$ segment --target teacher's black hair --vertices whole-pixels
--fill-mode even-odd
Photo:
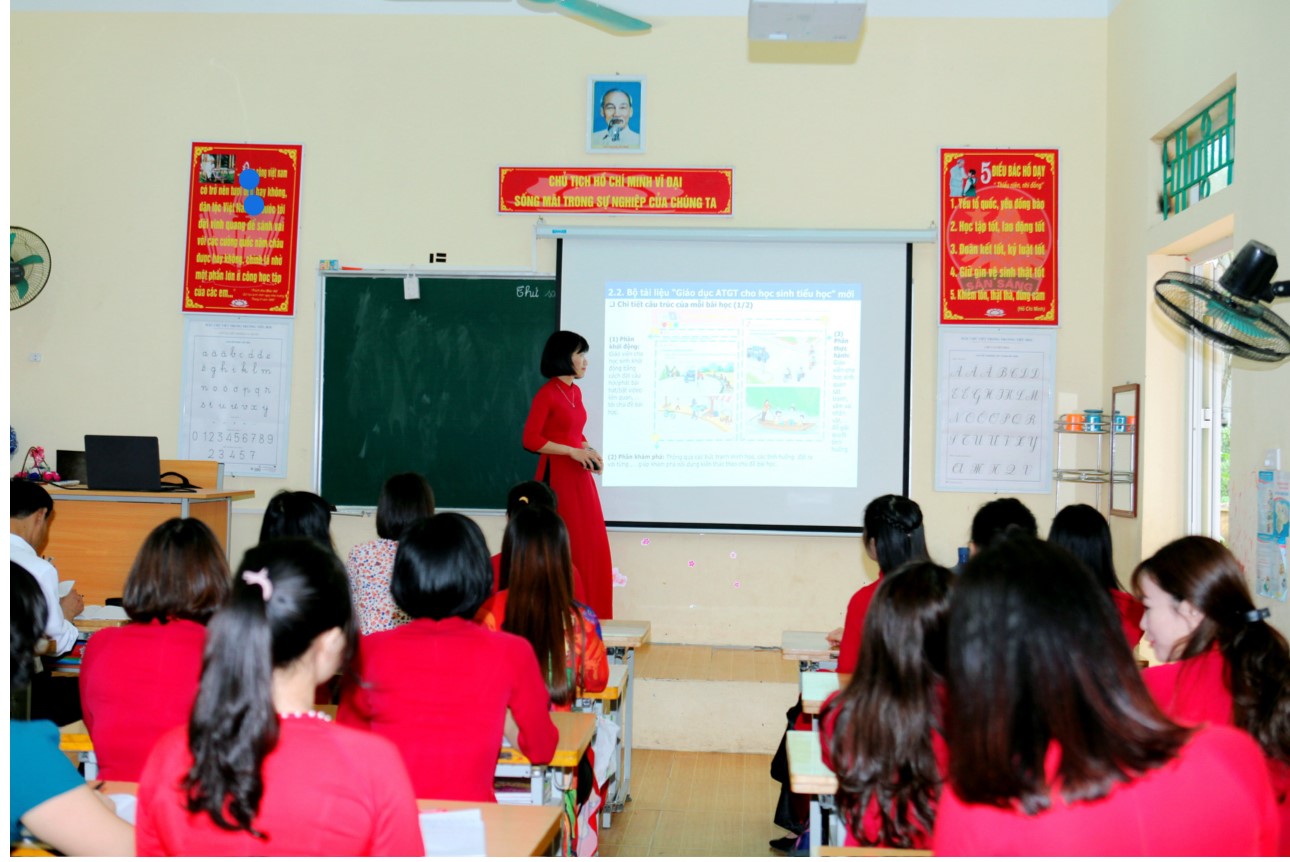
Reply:
[[[490,559],[482,531],[473,521],[457,513],[440,513],[409,528],[400,539],[391,579],[391,594],[399,608],[413,618],[440,620],[451,617],[472,619],[491,593],[493,581]]]
[[[344,633],[347,646],[340,670],[345,670],[356,642],[349,585],[343,565],[333,552],[306,537],[292,537],[265,542],[247,551],[236,571],[228,603],[212,617],[207,627],[200,687],[188,724],[188,744],[194,762],[182,782],[189,812],[207,814],[219,828],[265,837],[251,826],[264,795],[263,762],[279,741],[279,721],[273,702],[273,671],[297,661],[323,633],[337,627]],[[247,582],[243,573],[262,573],[271,587]]]
[[[590,349],[587,340],[577,333],[562,330],[554,333],[549,337],[544,347],[540,364],[541,374],[547,379],[563,376],[568,376],[576,374],[572,365],[572,356],[576,353],[586,354]]]

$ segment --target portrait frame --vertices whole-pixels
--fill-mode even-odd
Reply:
[[[602,75],[587,77],[587,111],[586,152],[593,154],[639,154],[645,152],[646,112],[646,82],[644,76]],[[611,127],[601,106],[606,95],[614,91],[627,95],[631,113],[620,133],[619,142],[610,142],[607,135]],[[616,102],[621,111],[622,100]]]

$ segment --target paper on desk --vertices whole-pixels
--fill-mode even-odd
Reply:
[[[486,855],[485,834],[481,811],[473,808],[453,811],[426,811],[419,815],[420,826],[426,856],[472,856],[481,857]]]
[[[58,583],[58,594],[60,598],[69,595],[75,584],[75,580],[65,580]]]
[[[137,797],[131,794],[123,793],[107,794],[108,799],[112,800],[115,806],[116,815],[132,825],[135,825],[137,804]]]
[[[128,616],[123,608],[116,606],[87,605],[83,610],[76,618],[83,620],[127,620]]]

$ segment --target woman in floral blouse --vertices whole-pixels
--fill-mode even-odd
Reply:
[[[346,567],[355,603],[356,613],[361,633],[365,635],[394,628],[408,621],[408,617],[395,605],[390,592],[391,575],[398,546],[398,539],[405,529],[423,519],[433,516],[435,512],[433,491],[425,478],[417,473],[402,473],[390,477],[384,482],[378,501],[376,520],[378,539],[357,545],[349,552]]]

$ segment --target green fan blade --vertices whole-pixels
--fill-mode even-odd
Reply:
[[[24,299],[29,289],[29,285],[26,279],[24,278],[15,285],[19,299]]]
[[[652,29],[652,25],[642,20],[618,12],[589,0],[559,0],[558,5],[572,15],[619,32],[645,32]]]
[[[20,260],[14,261],[13,262],[24,267],[31,264],[38,263],[45,263],[44,258],[38,255],[32,254]]]

